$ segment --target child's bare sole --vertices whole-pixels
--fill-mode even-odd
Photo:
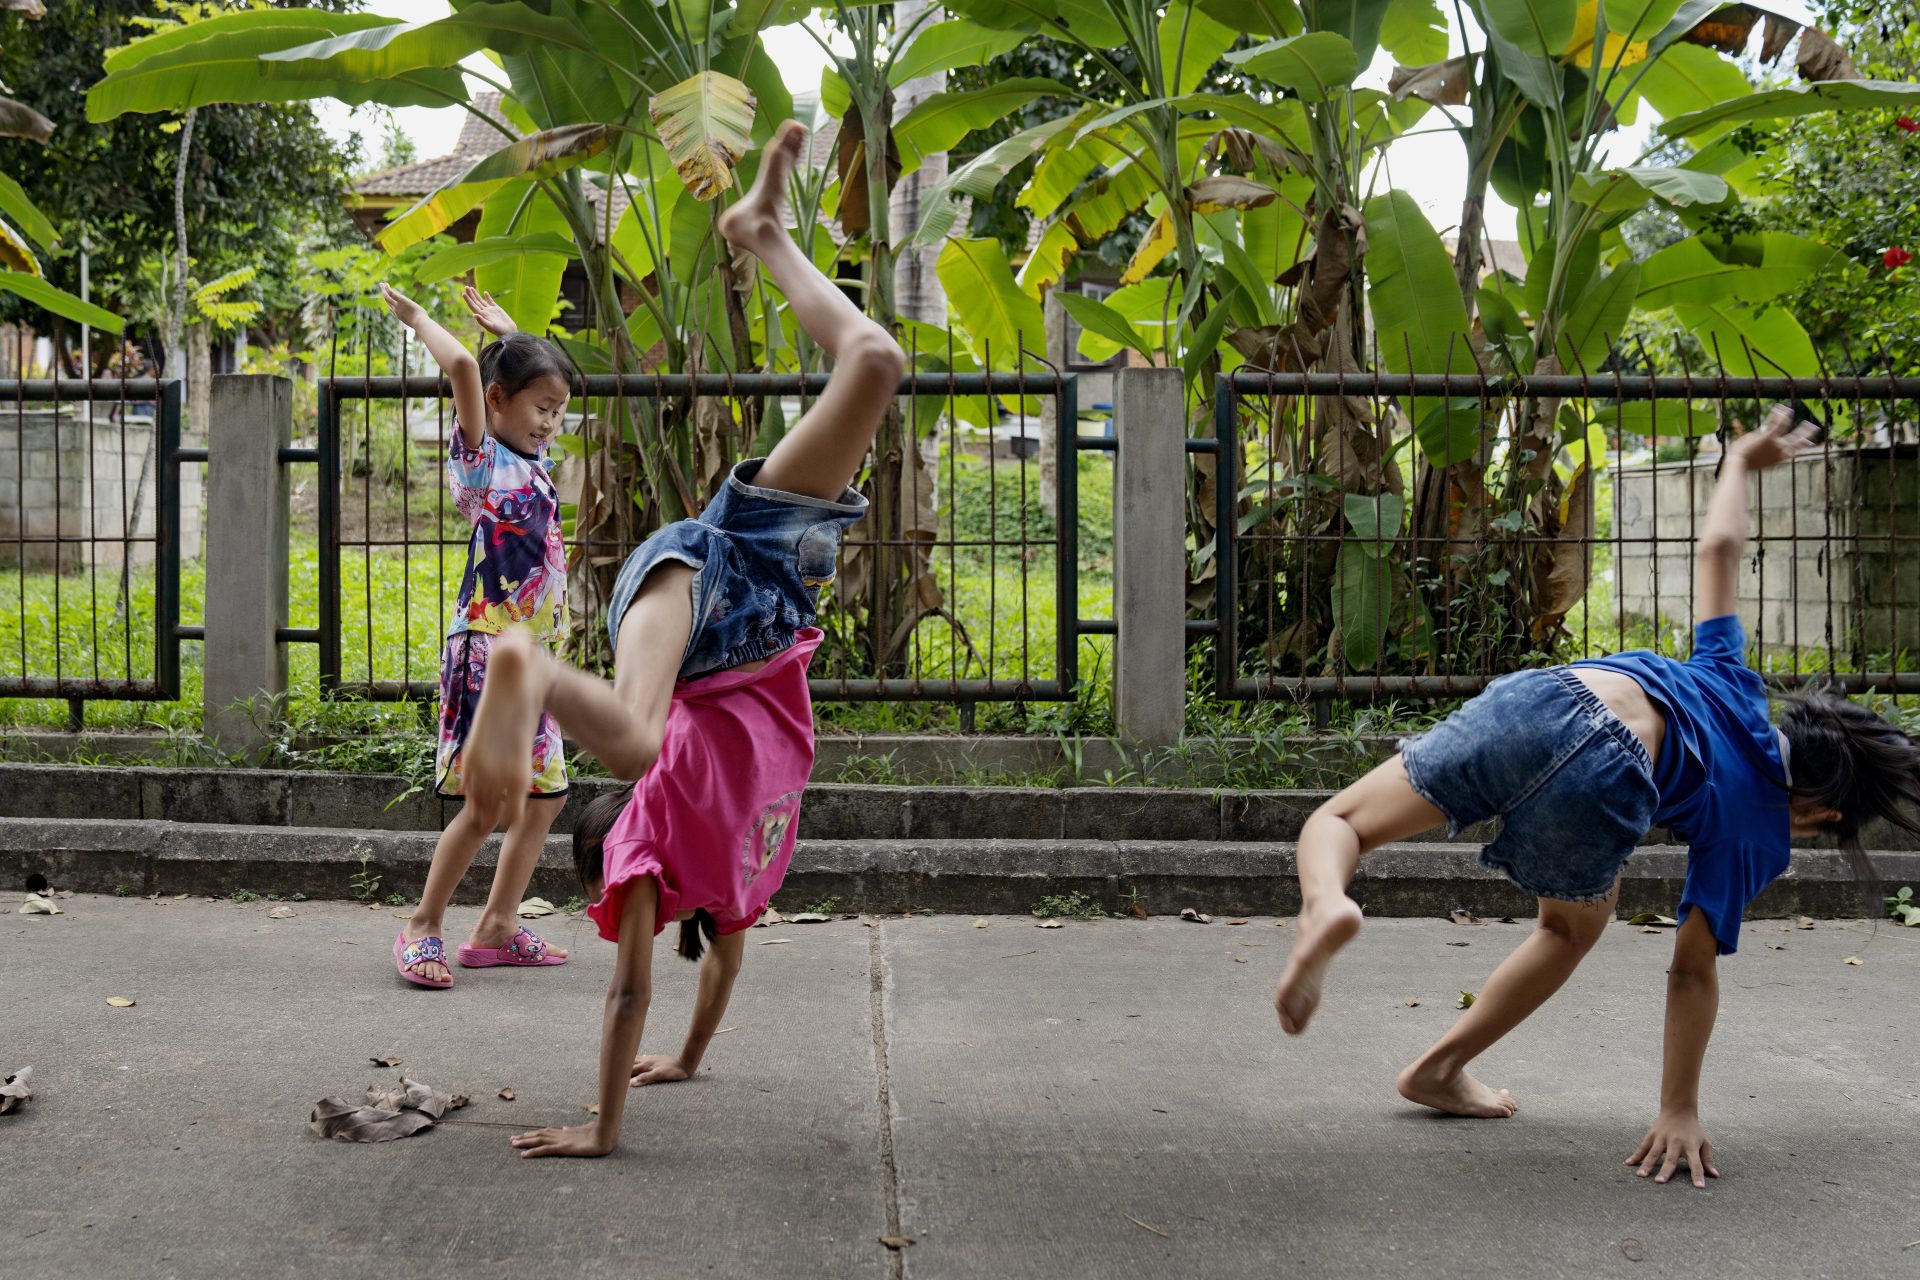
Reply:
[[[528,783],[528,749],[538,726],[544,693],[538,686],[540,654],[533,641],[523,633],[509,631],[496,638],[489,657],[487,674],[474,721],[462,751],[465,800],[490,828],[516,816],[524,806]]]
[[[1301,930],[1276,992],[1275,1006],[1284,1030],[1290,1035],[1303,1032],[1320,1002],[1325,971],[1331,959],[1359,930],[1363,918],[1358,904],[1343,898],[1323,909],[1301,915],[1296,922]]]
[[[1406,1099],[1452,1115],[1476,1118],[1508,1118],[1518,1110],[1518,1103],[1508,1091],[1492,1089],[1462,1070],[1447,1076],[1424,1069],[1417,1063],[1403,1070],[1396,1081],[1396,1088]]]
[[[782,125],[764,150],[756,180],[747,194],[721,216],[718,229],[730,243],[752,252],[758,252],[771,236],[786,236],[784,216],[787,181],[802,152],[807,136],[807,130],[794,120]]]

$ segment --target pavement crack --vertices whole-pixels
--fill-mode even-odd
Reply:
[[[881,948],[881,929],[877,927],[869,931],[870,1018],[872,1030],[878,1107],[880,1120],[879,1133],[887,1236],[896,1238],[903,1235],[900,1218],[897,1168],[895,1157],[888,1049],[884,999],[884,963]],[[888,1273],[892,1280],[904,1280],[904,1251],[888,1250]]]

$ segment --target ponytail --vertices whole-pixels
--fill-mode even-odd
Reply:
[[[676,949],[679,954],[689,961],[699,961],[706,945],[717,942],[717,927],[714,917],[704,908],[697,908],[691,917],[680,922],[680,937]]]
[[[1780,727],[1790,746],[1790,795],[1814,801],[1841,815],[1824,829],[1837,843],[1868,897],[1870,918],[1878,919],[1878,874],[1863,846],[1861,832],[1867,823],[1878,818],[1920,835],[1920,751],[1920,747],[1884,717],[1843,697],[1817,690],[1789,699]]]

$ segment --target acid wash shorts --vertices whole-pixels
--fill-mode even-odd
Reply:
[[[682,563],[696,570],[692,590],[693,624],[678,675],[682,681],[771,657],[793,646],[798,632],[816,623],[821,589],[834,581],[842,533],[865,516],[868,500],[850,488],[835,502],[752,485],[765,459],[738,463],[717,495],[697,519],[677,521],[660,529],[630,555],[616,580],[608,610],[609,635],[616,652],[621,621],[650,573],[662,563]]]
[[[1401,742],[1401,756],[1414,790],[1446,816],[1450,835],[1495,816],[1502,819],[1502,830],[1481,852],[1480,861],[1532,896],[1571,901],[1602,899],[1611,891],[1622,866],[1650,825],[1658,801],[1651,761],[1642,741],[1568,668],[1551,668],[1504,675],[1429,732]]]

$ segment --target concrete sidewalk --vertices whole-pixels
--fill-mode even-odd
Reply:
[[[929,1277],[1408,1276],[1915,1276],[1920,1266],[1920,1095],[1913,993],[1920,975],[1920,930],[1827,921],[1811,932],[1752,922],[1723,970],[1721,1022],[1707,1066],[1706,1119],[1725,1176],[1704,1192],[1634,1180],[1619,1165],[1655,1114],[1666,937],[1618,924],[1565,992],[1481,1066],[1523,1102],[1509,1122],[1442,1120],[1398,1100],[1391,1075],[1451,1021],[1458,991],[1478,986],[1525,926],[1375,920],[1333,971],[1326,1008],[1306,1038],[1281,1036],[1269,1004],[1291,928],[1107,920],[1039,931],[1028,917],[894,919],[755,930],[735,1001],[699,1080],[634,1097],[621,1150],[602,1162],[514,1160],[505,1141],[518,1127],[582,1120],[593,1097],[600,1000],[615,951],[564,917],[544,922],[577,959],[559,970],[463,972],[451,993],[402,988],[390,970],[394,909],[303,902],[292,920],[268,919],[271,904],[71,897],[61,918],[17,916],[18,893],[0,897],[0,1072],[32,1064],[36,1098],[0,1122],[1,1274],[11,1277],[712,1276]],[[318,1141],[304,1127],[313,1102],[406,1074],[475,1099],[436,1130],[379,1147]],[[696,971],[662,949],[648,1050],[673,1049],[683,1031]],[[917,1242],[898,1255],[877,1242],[895,1231]]]

